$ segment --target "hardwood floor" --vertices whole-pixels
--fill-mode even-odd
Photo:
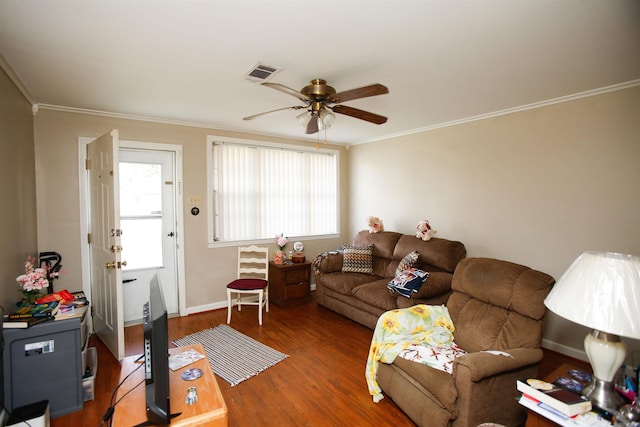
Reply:
[[[388,397],[375,405],[367,391],[364,373],[372,331],[350,320],[311,302],[283,309],[271,304],[269,313],[264,313],[263,327],[258,325],[256,307],[245,307],[242,312],[233,311],[231,326],[246,335],[289,355],[287,359],[256,376],[233,387],[220,378],[216,377],[229,410],[229,426],[414,426],[411,421]],[[98,367],[95,382],[95,401],[85,402],[83,410],[50,420],[52,427],[99,426],[110,403],[112,392],[118,384],[120,365],[98,338],[91,336],[90,344],[98,349]],[[183,336],[226,322],[226,308],[169,320],[169,339],[174,340]],[[133,326],[125,329],[126,356],[142,354],[142,326]],[[540,375],[550,372],[560,363],[574,360],[553,352],[545,351],[545,357],[540,368]]]

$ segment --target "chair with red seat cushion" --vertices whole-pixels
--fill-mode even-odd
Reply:
[[[259,324],[262,325],[262,307],[265,307],[266,312],[269,312],[268,279],[268,267],[269,263],[268,248],[253,245],[248,247],[238,247],[238,278],[227,285],[228,314],[227,319],[228,325],[231,320],[231,314],[233,306],[237,306],[240,312],[242,305],[254,305],[258,306],[258,314]],[[248,295],[253,297],[250,299],[242,299]]]

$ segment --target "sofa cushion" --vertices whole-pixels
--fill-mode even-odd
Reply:
[[[417,251],[420,255],[417,267],[431,272],[433,270],[453,273],[459,261],[466,257],[466,249],[462,243],[445,239],[437,238],[433,238],[428,241],[423,241],[412,235],[402,235],[398,240],[393,253],[393,258],[399,260],[407,253],[413,250]],[[424,266],[430,266],[436,268],[427,268]]]
[[[391,310],[396,308],[396,296],[390,295],[390,294],[387,288],[387,279],[383,279],[363,284],[353,289],[353,294],[355,297],[363,302],[386,311]]]
[[[429,272],[429,276],[425,283],[420,288],[417,293],[413,294],[410,298],[421,299],[428,298],[448,292],[451,287],[452,274],[444,272]]]
[[[344,246],[343,253],[343,259],[342,272],[344,273],[348,272],[355,273],[373,274],[373,245],[368,245],[364,246]]]
[[[373,256],[382,258],[393,259],[393,256],[396,244],[403,234],[399,233],[386,231],[377,233],[370,233],[364,229],[358,233],[354,238],[353,244],[356,246],[374,245]],[[398,260],[415,248],[411,248],[403,252],[401,256],[397,258]]]
[[[446,304],[452,292],[446,292],[446,293],[439,295],[427,298],[406,298],[401,296],[397,296],[396,301],[398,308],[407,308],[418,304],[437,305],[441,305]]]
[[[318,281],[321,282],[324,287],[344,295],[353,295],[353,289],[364,283],[368,283],[375,279],[375,276],[371,276],[370,274],[356,273],[350,273],[334,272],[323,275]]]
[[[539,347],[542,331],[541,324],[545,311],[544,300],[554,282],[553,277],[525,266],[505,261],[486,258],[468,258],[460,262],[453,277],[452,285],[453,293],[446,305],[455,324],[464,324],[465,328],[456,330],[456,342],[469,353],[488,349],[497,350],[522,347],[533,348]]]
[[[395,276],[400,275],[404,271],[414,267],[419,257],[419,253],[415,251],[411,251],[411,252],[404,256],[398,265],[396,269]]]

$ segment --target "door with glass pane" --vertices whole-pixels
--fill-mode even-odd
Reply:
[[[119,166],[120,174],[120,210],[122,257],[127,260],[127,264],[122,270],[125,324],[139,323],[142,318],[142,307],[149,297],[149,284],[153,275],[158,272],[168,312],[174,314],[179,313],[177,269],[177,248],[175,206],[174,157],[173,152],[145,150],[121,149]]]

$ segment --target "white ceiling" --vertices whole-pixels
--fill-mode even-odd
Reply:
[[[312,140],[296,120],[297,111],[283,111],[245,122],[241,118],[261,112],[301,104],[295,97],[246,81],[244,75],[258,62],[283,68],[273,81],[299,90],[314,78],[325,78],[338,92],[378,82],[388,86],[390,94],[346,102],[350,106],[389,117],[388,123],[379,126],[340,114],[326,136],[331,143],[355,144],[418,131],[449,123],[620,85],[637,84],[640,78],[640,0],[510,0],[440,1],[316,0],[210,1],[172,0],[0,0],[0,63],[19,84],[30,101],[45,108],[56,107],[96,111],[231,130]]]

